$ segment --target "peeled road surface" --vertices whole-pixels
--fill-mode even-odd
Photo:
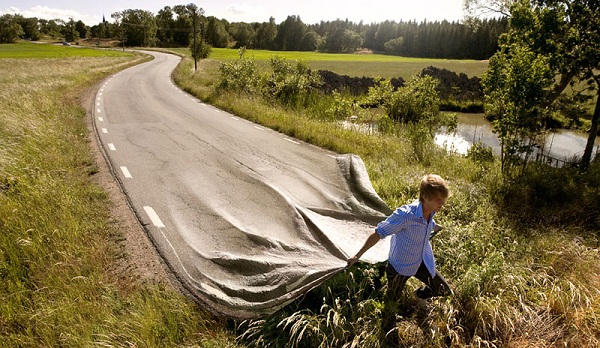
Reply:
[[[95,95],[94,122],[104,153],[131,206],[161,255],[182,284],[193,297],[215,313],[235,318],[254,318],[271,314],[344,269],[347,257],[356,253],[375,225],[392,212],[373,190],[361,158],[351,154],[339,155],[291,138],[210,106],[183,92],[172,83],[171,73],[181,59],[173,55],[150,52],[154,60],[123,71],[106,80]],[[363,260],[370,262],[384,261],[388,255],[385,240],[364,255]]]

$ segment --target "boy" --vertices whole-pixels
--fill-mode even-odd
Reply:
[[[436,224],[433,217],[443,206],[450,193],[447,184],[439,175],[429,174],[422,177],[419,194],[419,200],[396,209],[397,210],[384,221],[378,224],[374,232],[367,239],[357,254],[347,260],[348,268],[356,263],[362,255],[382,238],[392,235],[386,271],[388,279],[388,289],[386,297],[389,301],[398,298],[408,279],[413,276],[422,281],[425,285],[416,291],[417,298],[425,299],[435,296],[443,296],[452,293],[449,285],[436,269],[432,248],[429,240],[431,236],[441,230],[442,226]]]

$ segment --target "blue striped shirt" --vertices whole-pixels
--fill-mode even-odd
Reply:
[[[393,267],[400,275],[409,276],[415,275],[423,260],[432,277],[435,275],[435,262],[431,245],[429,238],[431,233],[436,225],[433,216],[433,212],[429,223],[423,216],[422,205],[418,200],[412,203],[396,209],[386,220],[379,223],[375,230],[382,239],[391,235],[390,252],[389,250],[388,260]]]

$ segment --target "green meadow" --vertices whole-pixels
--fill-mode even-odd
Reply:
[[[346,75],[354,77],[380,77],[384,78],[401,77],[407,80],[427,67],[432,66],[442,69],[446,69],[458,73],[463,73],[470,77],[481,76],[488,66],[488,61],[411,58],[378,54],[335,54],[312,52],[300,52],[278,51],[257,50],[247,49],[244,56],[257,61],[266,62],[274,56],[278,56],[287,60],[306,62],[314,70],[329,70],[341,75]],[[207,61],[223,61],[239,59],[238,49],[213,48]],[[177,53],[188,55],[190,49],[176,49]]]
[[[25,42],[17,44],[4,44],[0,45],[0,58],[58,58],[81,57],[114,57],[131,56],[131,53],[126,53],[113,50],[100,50],[87,47],[74,46],[64,46],[60,44],[56,44]]]

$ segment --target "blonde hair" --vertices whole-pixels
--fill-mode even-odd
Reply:
[[[448,198],[450,194],[449,188],[443,178],[438,175],[434,174],[428,174],[423,176],[421,181],[419,193],[419,201],[423,202],[425,198],[434,198],[440,196],[444,198]]]

